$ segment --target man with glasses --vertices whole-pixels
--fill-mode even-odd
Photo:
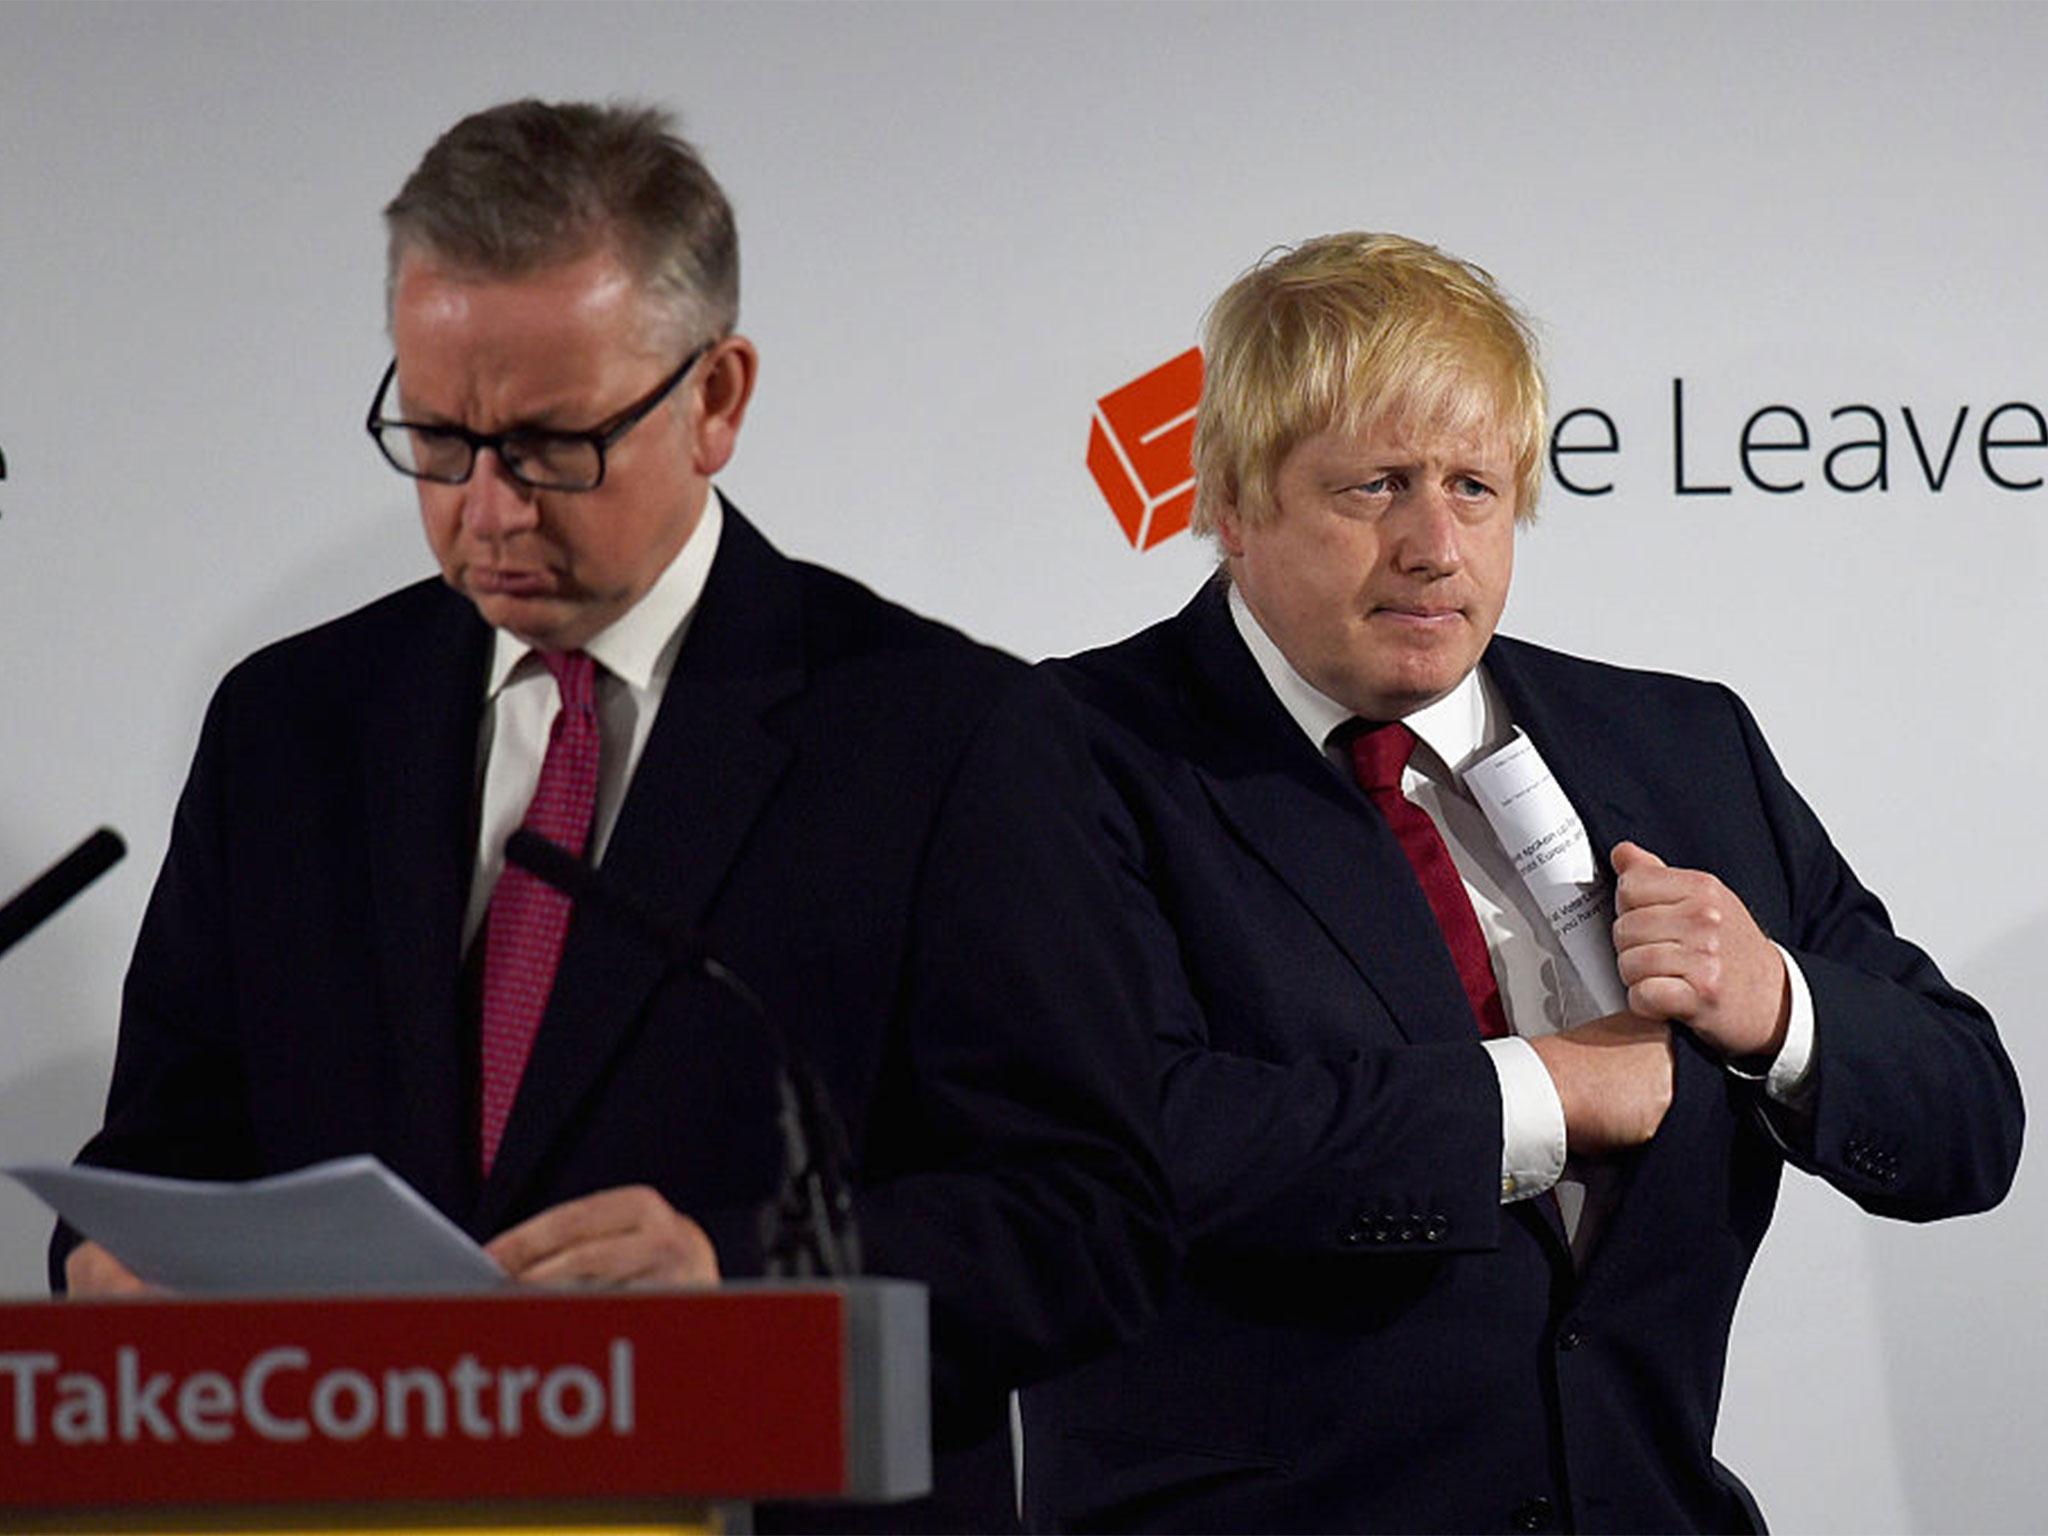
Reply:
[[[853,1223],[870,1272],[924,1280],[932,1289],[938,1491],[925,1506],[882,1511],[885,1527],[983,1528],[1013,1522],[1005,1400],[1008,1389],[1131,1333],[1148,1310],[1168,1249],[1137,1006],[1120,972],[1111,875],[1092,835],[1097,789],[1069,702],[1031,669],[774,550],[710,485],[732,456],[756,376],[756,349],[736,332],[737,242],[720,189],[658,112],[523,102],[466,118],[434,145],[390,208],[389,316],[394,351],[366,423],[385,459],[411,479],[440,576],[260,653],[232,673],[214,700],[130,972],[107,1120],[86,1161],[189,1177],[243,1178],[371,1151],[482,1240],[515,1278],[542,1285],[665,1285],[760,1273],[778,1167],[773,1027],[788,1031],[819,1074],[851,1144]],[[575,904],[504,855],[522,827],[596,870],[607,904]],[[72,1292],[115,1293],[138,1284],[114,1254],[60,1233],[57,1256]]]

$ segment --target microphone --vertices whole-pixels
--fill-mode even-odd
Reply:
[[[4,953],[34,930],[125,855],[127,847],[118,832],[102,826],[0,908],[0,953]]]
[[[505,844],[506,860],[578,903],[617,921],[662,958],[666,966],[699,972],[737,1001],[774,1044],[777,1055],[778,1124],[783,1144],[782,1185],[772,1206],[762,1213],[767,1272],[772,1279],[847,1278],[860,1274],[859,1244],[846,1171],[850,1160],[843,1127],[811,1062],[790,1033],[773,1019],[755,990],[710,952],[697,932],[680,923],[661,919],[565,849],[524,827],[513,832]]]

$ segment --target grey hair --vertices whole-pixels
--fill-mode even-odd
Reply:
[[[435,141],[384,213],[387,229],[387,319],[403,259],[414,252],[490,278],[517,278],[603,250],[616,255],[644,289],[675,348],[729,334],[738,319],[738,236],[729,202],[693,147],[677,135],[668,112],[640,104],[545,103],[529,97],[466,116]]]

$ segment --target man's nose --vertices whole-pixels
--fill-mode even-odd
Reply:
[[[513,478],[495,449],[479,448],[469,481],[464,488],[463,518],[470,531],[481,538],[500,538],[529,527],[538,520],[534,490]]]
[[[1431,575],[1448,574],[1462,566],[1461,539],[1463,528],[1455,502],[1448,489],[1440,485],[1422,485],[1395,511],[1395,557],[1401,569]]]

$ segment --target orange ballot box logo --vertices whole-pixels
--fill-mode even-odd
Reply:
[[[840,1295],[797,1287],[665,1296],[595,1295],[21,1304],[0,1306],[0,1509],[324,1502],[791,1496],[832,1495],[848,1488],[847,1316]]]
[[[1097,403],[1088,443],[1087,466],[1133,547],[1147,550],[1188,528],[1194,499],[1192,456],[1195,414],[1202,383],[1202,357],[1199,348],[1192,348],[1102,397]]]

